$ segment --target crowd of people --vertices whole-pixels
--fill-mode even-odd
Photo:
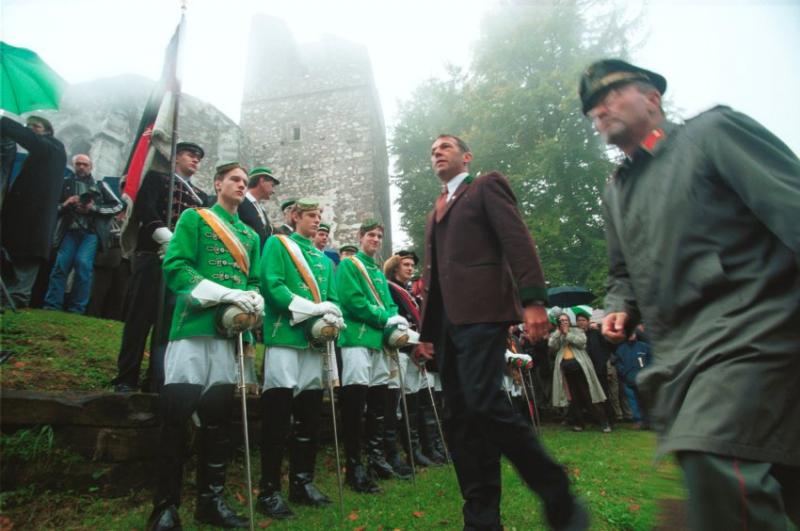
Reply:
[[[625,418],[660,431],[660,451],[675,451],[689,490],[690,523],[695,529],[782,528],[788,517],[800,523],[800,440],[795,415],[800,337],[791,320],[800,309],[799,236],[792,216],[800,203],[800,161],[775,136],[745,116],[720,106],[681,126],[666,120],[660,103],[667,81],[660,75],[619,60],[601,60],[581,75],[579,93],[583,110],[603,139],[626,154],[624,161],[607,183],[603,203],[611,264],[604,315],[598,324],[590,307],[550,308],[537,248],[519,212],[507,178],[498,172],[475,176],[469,170],[473,154],[461,137],[443,133],[431,144],[431,166],[444,188],[428,217],[421,279],[413,279],[419,260],[413,251],[399,251],[384,262],[379,257],[385,229],[380,220],[363,220],[356,245],[327,249],[330,227],[321,222],[322,206],[309,198],[284,201],[282,225],[274,226],[261,205],[281,183],[269,168],[229,163],[216,167],[213,198],[191,182],[205,154],[197,143],[179,142],[173,174],[147,173],[128,220],[137,233],[124,309],[124,327],[114,387],[120,394],[145,389],[161,393],[160,463],[148,529],[179,529],[183,466],[186,459],[186,424],[192,415],[199,426],[196,521],[223,527],[247,527],[247,520],[235,514],[223,498],[235,385],[259,382],[262,424],[258,511],[275,518],[292,517],[291,503],[323,507],[331,500],[313,483],[324,389],[335,393],[343,425],[346,483],[355,492],[378,494],[380,479],[407,479],[417,466],[433,466],[452,458],[462,495],[465,529],[500,529],[501,455],[506,456],[529,487],[542,499],[546,521],[554,529],[587,529],[590,517],[562,469],[543,449],[533,429],[544,404],[565,410],[565,423],[582,432],[588,415],[604,433]],[[4,279],[13,300],[27,306],[37,272],[50,256],[57,221],[60,229],[44,306],[84,312],[91,282],[90,259],[106,245],[105,227],[123,208],[109,188],[91,177],[91,160],[84,154],[73,157],[74,175],[64,180],[65,153],[47,120],[29,117],[28,128],[2,117],[4,158],[11,140],[30,153],[16,178],[3,166],[3,180],[11,180],[3,206]],[[258,340],[267,345],[260,380],[251,361],[236,363]],[[147,336],[151,338],[148,376],[139,381]],[[288,501],[284,494],[281,469],[288,453]],[[64,298],[70,269],[75,271],[70,298]]]

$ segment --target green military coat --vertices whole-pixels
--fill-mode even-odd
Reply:
[[[305,329],[307,322],[298,323],[295,327],[290,324],[291,314],[289,307],[294,295],[313,301],[312,293],[300,274],[286,248],[276,235],[268,239],[263,252],[260,271],[262,291],[265,297],[264,341],[267,346],[282,346],[303,349],[311,348]],[[289,237],[300,249],[313,273],[320,291],[321,301],[338,302],[332,261],[325,256],[323,252],[315,248],[310,240],[295,232]]]
[[[800,162],[786,145],[755,121],[726,107],[717,107],[681,125],[664,122],[658,135],[649,139],[610,179],[603,197],[611,268],[605,310],[629,312],[634,322],[643,319],[654,348],[653,364],[640,372],[638,388],[650,399],[651,415],[662,436],[662,451],[693,450],[759,461],[800,465],[800,329],[800,222]]]
[[[202,336],[222,336],[216,331],[215,324],[216,306],[204,308],[189,294],[204,278],[229,288],[259,291],[259,237],[254,230],[240,221],[237,214],[230,214],[218,203],[210,208],[237,236],[247,251],[250,263],[249,274],[245,275],[236,263],[232,255],[210,226],[201,218],[196,209],[189,209],[183,212],[176,226],[163,263],[163,269],[168,287],[177,297],[169,338],[171,340]],[[248,331],[247,342],[253,339]]]
[[[378,304],[360,270],[350,259],[343,259],[337,269],[337,285],[344,319],[347,327],[340,335],[338,344],[342,347],[359,346],[377,350],[382,349],[384,328],[389,317],[397,314],[397,307],[391,296],[387,281],[379,266],[374,259],[360,251],[356,255],[365,267],[383,303],[383,308]]]

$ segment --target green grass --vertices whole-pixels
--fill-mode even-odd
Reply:
[[[39,310],[24,310],[17,313],[7,312],[1,316],[0,334],[2,350],[13,352],[12,356],[1,366],[0,385],[7,389],[24,389],[46,391],[96,391],[109,389],[111,380],[116,374],[116,366],[123,326],[121,322],[94,318],[62,312]],[[263,344],[256,351],[256,367],[260,367],[263,356]],[[142,364],[142,378],[148,363],[149,352],[145,352],[145,359]],[[149,350],[149,339],[146,344]]]
[[[677,467],[668,459],[655,468],[652,460],[655,444],[654,434],[622,428],[609,435],[598,432],[575,433],[556,426],[547,426],[541,439],[555,458],[567,468],[575,491],[585,500],[592,513],[592,529],[603,530],[631,529],[640,530],[652,529],[658,520],[657,501],[665,499],[681,499],[685,497]],[[417,489],[409,481],[382,481],[383,494],[375,496],[357,494],[345,488],[345,518],[339,516],[338,503],[322,510],[293,506],[297,516],[291,521],[274,521],[257,514],[257,528],[317,530],[331,528],[376,530],[381,529],[456,529],[461,527],[461,497],[452,467],[422,469],[417,478]],[[6,493],[3,514],[19,528],[88,530],[93,529],[125,530],[142,529],[150,510],[150,492],[136,491],[123,498],[103,499],[86,492],[40,492],[28,485],[20,491]],[[540,502],[523,484],[509,463],[504,461],[502,515],[507,530],[544,529]],[[233,508],[242,514],[246,513],[246,490],[241,457],[230,466],[227,496]],[[337,495],[333,449],[325,447],[317,459],[317,483],[336,503]],[[181,515],[187,530],[213,528],[194,524],[192,515],[194,504],[193,469],[190,465],[187,471]],[[254,481],[257,485],[258,456],[256,451],[253,456]]]

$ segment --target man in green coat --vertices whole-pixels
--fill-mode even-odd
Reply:
[[[292,207],[292,220],[295,230],[290,237],[279,233],[267,241],[261,264],[261,285],[267,301],[264,322],[264,342],[266,346],[262,406],[261,482],[257,510],[274,518],[287,518],[294,515],[281,495],[281,462],[290,432],[289,497],[292,502],[314,506],[328,505],[331,501],[313,484],[315,460],[319,433],[324,382],[328,375],[323,373],[325,349],[312,346],[307,327],[318,318],[339,328],[343,326],[342,313],[336,304],[337,298],[332,262],[311,243],[320,225],[321,210],[318,203],[300,198]]]
[[[622,342],[640,321],[645,322],[653,345],[653,362],[638,375],[637,384],[651,408],[653,427],[660,432],[660,452],[675,451],[689,489],[690,524],[696,529],[785,529],[787,516],[800,525],[800,422],[797,411],[800,400],[800,262],[800,161],[785,144],[754,120],[727,107],[716,107],[680,125],[666,120],[660,105],[667,82],[662,76],[619,60],[602,60],[590,66],[579,81],[583,109],[604,141],[621,149],[626,158],[606,184],[604,206],[610,267],[603,332],[610,341]]]
[[[179,507],[183,464],[186,459],[186,423],[195,411],[199,420],[196,521],[226,528],[248,528],[248,520],[236,515],[227,505],[223,497],[226,470],[230,449],[230,424],[233,412],[235,386],[239,380],[235,340],[223,336],[218,330],[218,311],[232,304],[251,316],[261,316],[265,304],[259,292],[259,238],[255,231],[240,221],[236,212],[245,195],[248,174],[237,162],[218,166],[214,181],[218,202],[210,209],[187,209],[180,217],[164,259],[163,268],[168,287],[177,297],[165,359],[165,383],[160,394],[162,422],[159,447],[162,452],[154,498],[154,507],[147,524],[147,530],[180,529]],[[253,337],[248,331],[245,340],[251,342]],[[248,380],[254,381],[253,374],[247,374]]]
[[[384,226],[376,220],[366,220],[359,229],[360,252],[341,261],[337,270],[337,287],[346,326],[339,338],[342,355],[342,387],[339,394],[345,435],[346,467],[346,481],[356,492],[373,493],[380,491],[371,476],[388,478],[394,475],[391,466],[386,462],[383,445],[383,427],[390,373],[390,360],[383,350],[385,330],[398,325],[408,326],[406,319],[397,314],[397,308],[390,294],[387,281],[375,257],[383,242]],[[370,475],[365,471],[361,459],[361,438],[363,423],[362,414],[367,404],[367,419],[366,432],[369,450],[368,457]]]

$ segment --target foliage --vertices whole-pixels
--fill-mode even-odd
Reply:
[[[399,188],[398,204],[403,216],[403,226],[418,249],[423,247],[425,214],[430,210],[440,185],[430,170],[429,150],[433,139],[440,133],[451,133],[464,138],[476,154],[471,171],[476,174],[499,169],[509,178],[518,200],[522,216],[536,240],[545,271],[550,284],[583,284],[600,293],[607,268],[600,199],[602,186],[613,167],[606,150],[581,111],[576,89],[581,71],[600,56],[624,56],[627,29],[618,9],[605,10],[585,0],[565,0],[558,2],[509,2],[490,13],[485,19],[468,70],[449,68],[444,79],[433,79],[422,84],[400,108],[400,117],[392,133],[391,150],[397,161],[393,182]]]
[[[10,435],[0,434],[0,450],[4,460],[11,459],[18,459],[28,462],[46,458],[53,451],[54,435],[52,426],[46,425],[35,429],[22,429]]]

